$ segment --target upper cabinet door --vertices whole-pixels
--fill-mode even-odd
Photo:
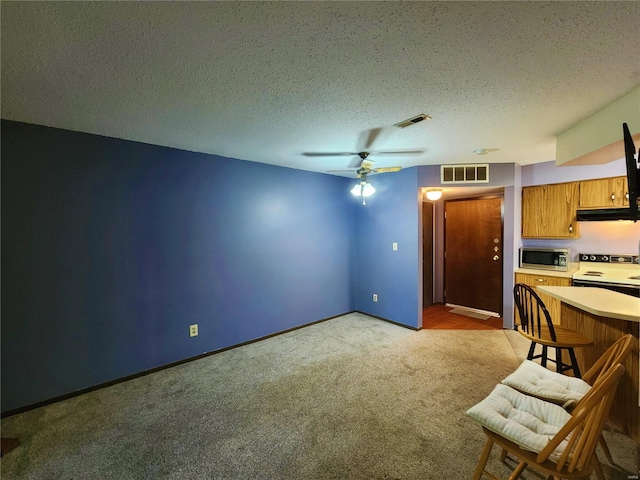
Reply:
[[[565,183],[527,187],[522,188],[522,238],[579,238],[579,233],[578,225],[576,221],[576,211],[578,207],[579,195],[579,186],[578,182]]]
[[[594,208],[617,207],[628,205],[628,198],[624,197],[627,193],[626,182],[626,177],[613,177],[593,180],[581,181],[580,186],[579,208]]]

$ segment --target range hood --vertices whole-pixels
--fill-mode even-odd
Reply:
[[[591,209],[577,209],[577,221],[602,221],[631,220],[631,212],[629,206],[624,208]]]

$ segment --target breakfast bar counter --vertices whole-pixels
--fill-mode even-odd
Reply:
[[[538,288],[547,294],[575,307],[588,312],[594,315],[640,323],[640,299],[627,295],[601,288],[587,287],[555,286],[542,286]]]
[[[593,346],[575,349],[576,355],[581,371],[586,372],[605,351],[612,344],[622,336],[629,333],[634,336],[633,351],[625,363],[626,371],[619,385],[610,414],[610,420],[626,434],[630,436],[638,445],[640,442],[640,299],[635,297],[604,289],[589,287],[567,287],[539,286],[539,290],[561,301],[560,324],[577,331],[593,341]]]

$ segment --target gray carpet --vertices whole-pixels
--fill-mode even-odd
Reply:
[[[464,412],[490,392],[495,384],[518,366],[528,347],[514,331],[410,330],[360,314],[351,314],[172,368],[2,420],[2,436],[18,437],[23,444],[1,459],[2,479],[445,479],[470,479],[485,439],[479,426]],[[604,466],[610,478],[625,479],[639,472],[636,444],[618,432],[607,432],[608,441],[619,466]],[[490,470],[506,479],[514,463],[500,463],[497,448],[490,461]],[[521,479],[541,479],[539,474],[526,470]]]

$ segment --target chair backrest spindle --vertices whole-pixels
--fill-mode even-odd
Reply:
[[[535,291],[527,285],[520,283],[515,285],[513,290],[515,303],[520,317],[521,327],[524,331],[530,335],[541,338],[541,333],[544,329],[548,329],[552,341],[556,341],[556,335],[550,315],[543,301]]]

